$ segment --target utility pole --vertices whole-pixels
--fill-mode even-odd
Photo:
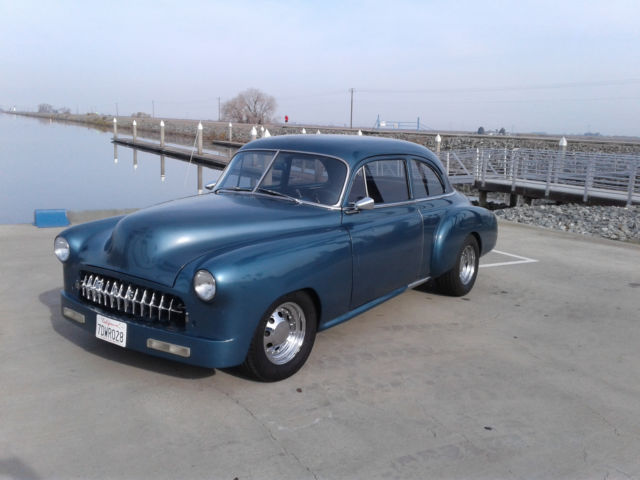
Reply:
[[[353,128],[353,102],[354,88],[350,88],[351,99],[350,118],[350,128]]]
[[[221,98],[219,97],[217,97],[218,101],[218,121],[220,121],[220,116],[221,118],[220,112],[221,114],[220,102]]]
[[[116,101],[115,105],[116,111],[116,117],[120,116],[119,115],[118,110],[118,104]]]
[[[153,99],[152,102],[152,118],[155,118],[155,104]]]

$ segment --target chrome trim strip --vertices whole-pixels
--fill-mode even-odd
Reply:
[[[413,282],[408,285],[407,284],[407,289],[412,289],[427,282],[432,278],[430,277],[426,277],[422,279],[420,279],[418,280]]]
[[[276,150],[270,161],[266,167],[264,171],[256,183],[254,187],[251,191],[252,193],[256,193],[257,188],[258,188],[265,177],[271,168],[280,153],[280,150]]]
[[[454,195],[457,191],[453,191],[448,193],[436,196],[431,197],[427,197],[416,199],[412,199],[407,201],[391,203],[379,204],[374,205],[374,209],[389,207],[394,206],[398,206],[418,203],[419,202],[434,200]]]

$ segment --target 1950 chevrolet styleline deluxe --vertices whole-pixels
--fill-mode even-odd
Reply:
[[[247,144],[238,151],[209,194],[168,202],[127,215],[74,226],[59,234],[53,247],[64,268],[64,289],[61,293],[63,315],[100,339],[127,348],[196,365],[221,368],[242,364],[256,378],[269,381],[280,380],[294,374],[308,358],[317,332],[343,322],[431,278],[444,294],[463,295],[470,291],[476,279],[479,257],[495,247],[498,227],[493,213],[473,205],[462,195],[453,190],[438,158],[425,147],[403,141],[361,136],[291,135],[261,139]]]

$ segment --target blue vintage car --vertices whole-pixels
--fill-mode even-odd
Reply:
[[[452,188],[438,158],[425,147],[403,141],[362,136],[297,135],[266,138],[251,142],[238,151],[210,193],[165,203],[130,214],[71,227],[55,238],[54,251],[63,264],[64,289],[61,293],[62,315],[100,339],[130,349],[191,364],[218,368],[242,365],[256,378],[268,381],[284,379],[297,371],[308,358],[317,332],[338,324],[430,279],[447,295],[464,295],[470,291],[476,279],[479,257],[495,247],[498,227],[493,213],[474,206]]]

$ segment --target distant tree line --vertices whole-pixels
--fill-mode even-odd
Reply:
[[[61,107],[57,109],[53,108],[52,105],[46,103],[42,103],[38,105],[38,111],[39,113],[62,114],[70,114],[71,112],[70,108],[65,107]]]
[[[484,127],[480,126],[477,131],[477,134],[481,135],[490,134],[490,135],[495,134],[502,135],[506,135],[506,131],[504,127],[503,127],[498,130],[488,131],[490,132],[485,131]]]

